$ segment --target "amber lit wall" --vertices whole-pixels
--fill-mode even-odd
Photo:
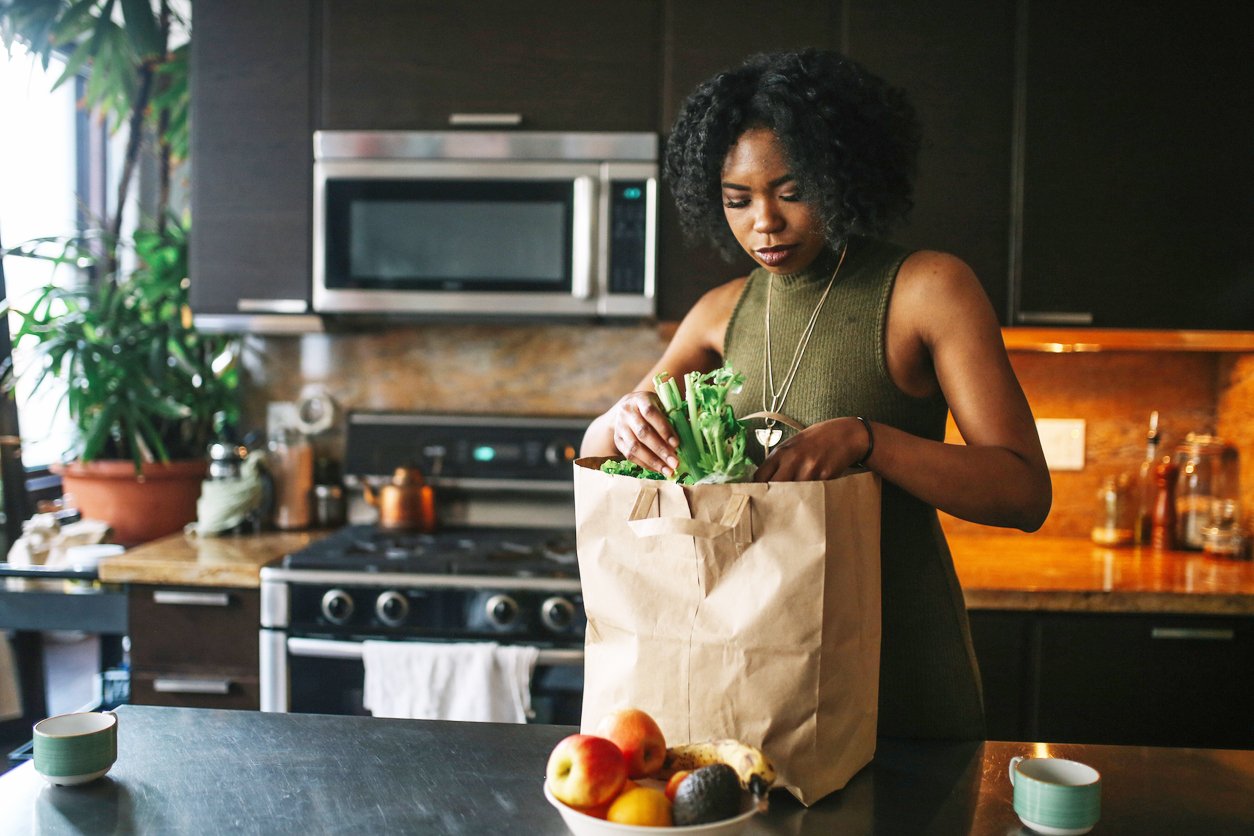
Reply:
[[[249,426],[264,427],[265,403],[274,400],[294,400],[310,386],[322,387],[347,409],[589,416],[599,413],[643,376],[664,347],[664,338],[653,328],[618,326],[416,326],[368,327],[351,332],[288,337],[249,337],[246,361],[249,377],[245,416]],[[1088,536],[1094,509],[1094,496],[1103,476],[1135,469],[1143,456],[1149,412],[1159,410],[1164,452],[1170,452],[1188,431],[1213,430],[1237,443],[1241,450],[1244,505],[1247,515],[1254,514],[1254,356],[1182,351],[1123,351],[1055,354],[1015,350],[1011,359],[1036,417],[1082,419],[1086,422],[1086,467],[1080,472],[1053,472],[1055,502],[1042,534]],[[315,441],[333,457],[341,451],[342,432],[333,431]],[[989,529],[946,517],[947,531],[975,534]],[[951,439],[959,439],[951,424]]]

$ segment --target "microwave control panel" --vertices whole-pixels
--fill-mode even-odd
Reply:
[[[613,180],[609,210],[609,219],[611,234],[609,258],[609,292],[613,294],[640,294],[645,290],[646,252],[647,182],[643,180]]]

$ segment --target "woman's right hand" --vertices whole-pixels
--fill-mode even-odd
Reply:
[[[648,391],[634,391],[621,398],[608,413],[613,432],[613,440],[616,448],[627,459],[669,477],[678,465],[676,454],[678,442],[673,429],[656,394]]]

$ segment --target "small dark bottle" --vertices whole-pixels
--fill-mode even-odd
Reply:
[[[1154,466],[1155,498],[1151,519],[1150,544],[1153,549],[1168,550],[1176,548],[1177,516],[1175,498],[1175,490],[1178,468],[1169,458],[1164,458]]]

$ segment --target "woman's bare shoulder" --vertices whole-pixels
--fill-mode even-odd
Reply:
[[[977,276],[967,263],[955,255],[935,250],[920,250],[908,255],[899,270],[893,293],[893,304],[910,320],[924,326],[944,327],[962,321],[971,322],[973,317],[978,321],[990,320],[995,324],[996,316],[986,293]]]

